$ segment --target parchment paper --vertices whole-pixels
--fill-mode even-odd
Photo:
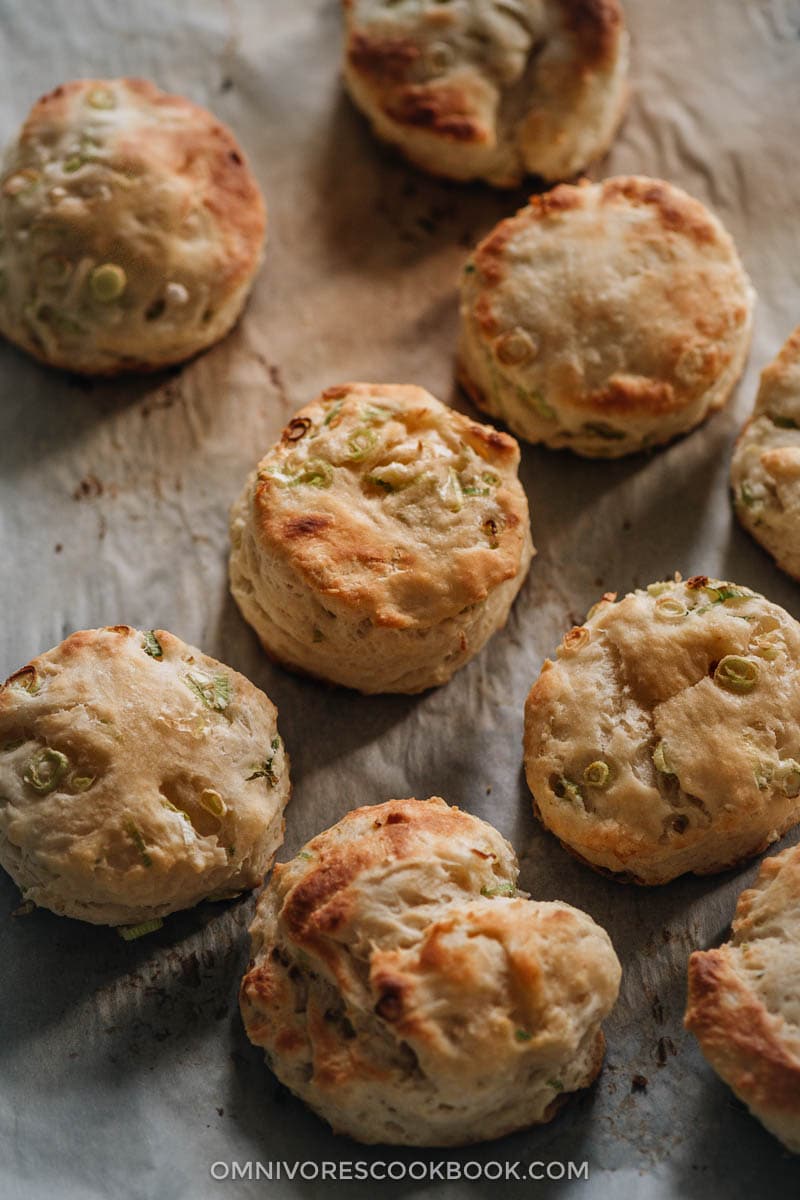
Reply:
[[[800,154],[800,5],[794,0],[628,0],[634,91],[627,123],[600,173],[641,172],[671,179],[713,206],[736,238],[760,297],[750,367],[730,409],[687,438],[654,456],[597,464],[527,446],[522,459],[538,556],[505,631],[446,687],[420,698],[361,698],[294,678],[266,661],[226,592],[227,510],[248,471],[294,410],[326,385],[352,379],[417,383],[460,404],[452,385],[457,275],[467,247],[526,196],[432,182],[378,147],[343,95],[338,76],[340,21],[338,0],[192,0],[68,0],[0,0],[0,133],[9,139],[35,97],[63,79],[90,74],[141,74],[209,106],[238,132],[265,190],[269,208],[269,252],[245,318],[227,341],[181,371],[151,379],[89,384],[44,369],[0,345],[1,678],[75,629],[117,623],[166,627],[247,674],[275,700],[292,759],[294,786],[282,859],[357,804],[435,792],[493,822],[512,840],[522,860],[521,884],[537,898],[559,897],[586,909],[610,931],[625,968],[621,999],[607,1026],[608,1058],[599,1083],[546,1127],[462,1152],[365,1150],[333,1135],[277,1084],[243,1034],[236,1001],[253,899],[176,915],[153,937],[125,945],[115,933],[42,913],[12,919],[19,895],[4,873],[0,879],[2,1200],[352,1195],[455,1196],[466,1194],[617,1197],[797,1196],[800,1168],[716,1079],[681,1026],[687,952],[724,937],[739,892],[756,868],[649,890],[620,886],[577,864],[534,822],[521,769],[522,704],[543,659],[604,589],[624,591],[675,570],[716,574],[756,587],[800,617],[798,590],[734,524],[725,487],[734,432],[752,404],[758,372],[800,319]],[[208,1173],[213,1161],[384,1159],[407,1161],[587,1160],[588,1183],[371,1184],[215,1182]]]

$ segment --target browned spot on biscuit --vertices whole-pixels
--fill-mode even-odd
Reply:
[[[350,393],[350,387],[346,385],[337,385],[326,388],[321,394],[321,400],[334,400],[346,398]]]
[[[403,980],[399,979],[393,980],[384,976],[380,983],[380,995],[375,1007],[375,1012],[383,1019],[389,1022],[396,1022],[402,1018],[404,1010],[404,987]]]
[[[488,337],[492,337],[498,333],[501,327],[499,322],[494,313],[491,301],[485,293],[478,296],[473,309],[474,318],[484,334]],[[495,282],[499,281],[500,275],[499,270]]]
[[[277,1051],[284,1053],[290,1053],[302,1049],[306,1044],[306,1039],[295,1029],[289,1027],[280,1031],[275,1038],[274,1044]]]
[[[333,524],[333,517],[328,514],[310,513],[288,518],[283,527],[283,534],[288,540],[306,536],[312,536],[318,534]]]
[[[528,220],[542,219],[564,213],[579,208],[583,203],[582,188],[589,186],[589,180],[582,180],[578,186],[563,184],[559,185],[544,193],[532,195],[529,202],[529,209],[522,212]]]
[[[384,37],[355,32],[350,37],[347,51],[349,62],[356,71],[373,76],[381,83],[389,81],[399,82],[407,78],[410,68],[421,58],[421,49],[412,39]]]
[[[77,500],[86,499],[93,499],[103,494],[104,486],[102,482],[93,474],[88,474],[79,483],[73,491],[73,498]]]
[[[637,376],[627,376],[619,375],[610,377],[605,386],[589,393],[582,401],[586,406],[600,412],[661,414],[669,412],[680,406],[681,400],[677,395],[672,384],[666,381]]]
[[[471,424],[468,431],[470,437],[501,456],[513,455],[516,449],[516,443],[511,436],[495,429],[475,424]]]
[[[661,181],[638,177],[621,177],[605,181],[602,185],[601,203],[612,203],[622,198],[634,205],[649,205],[654,209],[662,226],[669,231],[687,235],[700,244],[711,244],[717,240],[717,231],[702,205],[690,197],[678,194],[673,188]]]
[[[310,419],[306,417],[297,417],[292,419],[284,430],[282,436],[282,440],[286,442],[294,442],[300,440],[308,431],[312,427],[312,423]]]
[[[241,994],[252,1004],[256,1006],[262,1005],[266,1007],[280,998],[281,990],[280,986],[276,986],[276,980],[269,966],[259,966],[251,969],[242,979]]]
[[[481,143],[488,140],[487,130],[470,113],[469,97],[455,85],[416,84],[405,87],[383,105],[387,116],[401,124],[428,130],[441,137],[456,141]]]
[[[482,282],[489,285],[495,285],[503,278],[504,272],[500,261],[510,240],[516,232],[520,220],[519,216],[507,219],[501,222],[478,246],[473,257],[477,268],[480,272]]]
[[[332,857],[310,872],[303,879],[290,893],[285,903],[282,915],[286,925],[295,941],[302,943],[310,933],[313,937],[312,927],[319,925],[316,919],[319,910],[339,892],[346,888],[367,862],[367,856],[357,848],[352,848],[346,857]]]

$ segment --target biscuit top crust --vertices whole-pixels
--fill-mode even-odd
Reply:
[[[491,370],[502,369],[541,415],[570,409],[625,420],[679,411],[697,402],[731,366],[749,322],[754,295],[731,239],[720,223],[700,202],[666,182],[642,177],[618,177],[596,184],[562,185],[532,199],[518,214],[499,223],[477,248],[464,272],[461,307],[472,334],[483,345]]]
[[[800,626],[785,610],[742,586],[701,576],[655,584],[615,601],[614,593],[602,597],[582,624],[566,633],[554,662],[547,659],[526,703],[525,764],[534,797],[564,840],[601,850],[611,846],[618,858],[656,861],[712,836],[711,826],[721,835],[767,821],[770,806],[800,794]]]
[[[625,64],[627,41],[621,8],[616,0],[522,0],[510,5],[477,0],[442,3],[438,0],[344,0],[347,27],[346,70],[381,116],[409,135],[421,132],[444,143],[470,147],[494,155],[494,182],[510,184],[538,166],[550,178],[566,177],[582,167],[603,145],[591,146],[587,155],[580,143],[606,100],[601,91]]]
[[[730,941],[715,949],[692,953],[689,966],[689,1003],[685,1023],[697,1036],[712,1065],[754,1111],[796,1153],[800,1149],[800,846],[794,846],[763,862],[753,887],[740,893]]]
[[[755,527],[774,525],[778,531],[774,551],[780,563],[796,575],[800,569],[800,326],[789,338],[777,356],[763,371],[754,411],[743,429],[734,454],[732,480],[737,511],[743,522],[766,541],[769,535]]]
[[[276,710],[267,697],[242,676],[163,630],[141,632],[125,625],[77,632],[12,675],[0,689],[0,824],[5,839],[28,855],[28,867],[71,881],[86,903],[149,903],[154,895],[165,902],[206,872],[213,892],[215,870],[228,882],[244,862],[242,887],[258,882],[248,876],[247,856],[288,799],[288,763],[276,725]]]
[[[177,331],[212,325],[218,309],[247,284],[261,258],[266,214],[259,188],[232,133],[203,108],[182,97],[166,94],[144,79],[82,79],[63,84],[37,101],[4,158],[0,183],[0,325],[22,320],[41,343],[41,351],[58,358],[59,349],[75,347],[90,337],[103,367],[103,350],[121,346],[136,360],[136,339],[147,341],[140,358],[175,339]],[[133,326],[130,348],[124,341],[127,325]]]
[[[494,587],[519,573],[528,520],[527,500],[517,477],[520,450],[514,438],[464,417],[418,387],[356,383],[330,388],[290,420],[279,443],[261,461],[251,484],[252,510],[258,542],[267,552],[283,556],[309,587],[328,598],[334,611],[337,604],[356,609],[377,624],[399,628],[431,626],[486,598]]]
[[[358,809],[308,843],[292,862],[277,867],[260,901],[251,930],[254,963],[242,984],[243,1011],[250,1040],[299,1063],[310,1062],[315,1087],[328,1090],[408,1073],[409,1046],[416,1057],[420,1087],[428,1076],[446,1102],[448,1094],[503,1072],[523,1058],[531,1062],[530,1087],[540,1086],[609,1011],[616,997],[621,972],[607,935],[584,914],[564,904],[528,902],[516,889],[517,863],[511,846],[491,826],[435,797],[425,801],[403,799]],[[329,1007],[325,1022],[317,1011],[321,990]],[[339,1038],[348,1021],[359,1037]],[[553,1098],[562,1087],[551,1081]]]

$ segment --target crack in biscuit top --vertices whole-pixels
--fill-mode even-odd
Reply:
[[[310,587],[335,602],[362,609],[366,619],[394,628],[429,627],[485,599],[492,589],[518,574],[528,519],[526,498],[516,475],[520,452],[513,438],[456,413],[417,387],[354,384],[330,389],[298,413],[259,466],[253,488],[254,515],[259,538],[268,549],[281,553]]]

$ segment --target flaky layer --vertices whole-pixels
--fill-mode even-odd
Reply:
[[[489,825],[434,798],[428,801],[396,800],[356,810],[307,844],[293,861],[277,868],[261,897],[251,931],[253,960],[241,986],[241,1007],[249,1038],[263,1048],[276,1075],[336,1129],[362,1141],[414,1145],[452,1145],[491,1138],[553,1117],[562,1095],[587,1085],[600,1070],[603,1043],[600,1025],[616,999],[621,971],[607,935],[584,914],[564,904],[531,902],[516,892],[517,863],[510,845]]]
[[[365,691],[416,691],[446,681],[504,622],[533,555],[525,496],[517,476],[519,453],[517,442],[446,407],[420,388],[410,386],[353,384],[332,388],[298,413],[248,481],[231,514],[231,586],[235,599],[270,654],[294,668]]]
[[[788,1149],[800,1154],[800,847],[796,846],[763,863],[753,888],[742,892],[737,905],[731,940],[717,949],[693,952],[689,962],[689,998],[685,1023],[694,1032],[708,1061],[753,1113]]]

